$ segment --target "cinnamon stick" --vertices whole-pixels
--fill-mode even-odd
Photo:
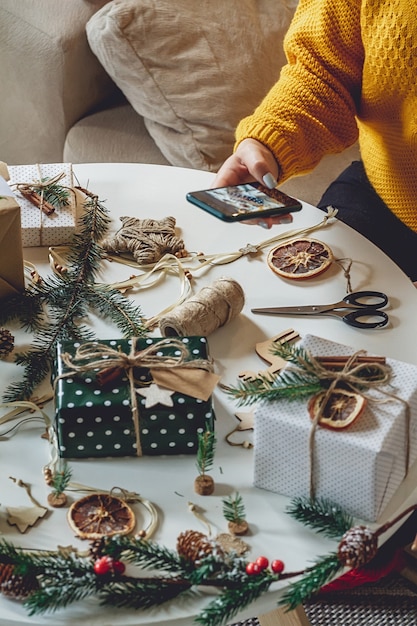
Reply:
[[[315,359],[319,362],[326,367],[343,367],[352,356],[341,356],[316,356]],[[355,358],[355,363],[366,364],[386,364],[386,357],[382,356],[376,356],[360,355]]]
[[[41,198],[41,196],[29,188],[22,185],[18,188],[20,193],[30,202],[35,206],[44,212],[48,216],[52,214],[55,210],[54,206],[47,201]]]

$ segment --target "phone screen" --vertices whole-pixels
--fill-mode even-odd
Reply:
[[[271,190],[258,183],[249,183],[235,186],[230,186],[199,191],[189,192],[186,197],[188,201],[209,212],[219,218],[228,221],[239,221],[253,219],[260,217],[286,213],[300,210],[302,206],[300,202],[275,188]]]

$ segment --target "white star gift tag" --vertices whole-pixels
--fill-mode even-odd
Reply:
[[[175,392],[165,388],[159,387],[156,383],[152,383],[147,387],[136,389],[136,393],[144,397],[145,397],[145,408],[151,408],[157,404],[161,404],[165,406],[173,406],[173,401],[172,396]]]

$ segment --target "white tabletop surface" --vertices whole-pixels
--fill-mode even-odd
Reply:
[[[303,334],[313,334],[374,353],[417,364],[415,341],[417,304],[417,291],[406,276],[377,248],[348,227],[337,221],[309,235],[330,245],[335,258],[352,258],[352,288],[380,290],[389,295],[389,327],[376,330],[359,330],[331,317],[277,317],[251,314],[252,307],[325,303],[339,300],[346,294],[346,280],[340,267],[335,265],[320,276],[306,281],[285,281],[271,271],[266,263],[267,248],[255,256],[245,256],[230,264],[213,267],[194,275],[191,288],[195,293],[221,276],[234,277],[244,289],[246,301],[243,311],[237,318],[208,337],[209,349],[224,384],[236,384],[239,371],[264,367],[254,349],[255,344],[291,327]],[[227,445],[223,437],[238,424],[234,413],[249,409],[239,408],[221,389],[214,392],[217,436],[215,464],[212,474],[216,485],[214,494],[208,497],[198,496],[192,491],[196,471],[194,457],[153,457],[110,459],[87,459],[70,462],[73,480],[102,490],[117,486],[138,492],[157,506],[160,513],[160,524],[154,539],[174,549],[177,537],[183,530],[194,529],[207,533],[207,528],[189,512],[188,501],[203,509],[214,534],[227,531],[222,512],[222,500],[237,491],[242,495],[251,532],[245,539],[251,546],[250,559],[265,554],[270,559],[281,558],[289,571],[296,571],[335,548],[335,543],[303,527],[285,514],[288,498],[252,487],[252,450]],[[186,192],[207,188],[213,179],[213,174],[188,169],[136,164],[86,164],[73,166],[79,183],[99,196],[111,213],[111,232],[119,229],[121,216],[154,217],[159,219],[173,214],[187,250],[209,254],[235,252],[249,243],[256,245],[276,234],[317,223],[323,218],[323,212],[304,204],[302,211],[293,215],[293,224],[277,225],[270,230],[255,226],[225,223],[188,203],[185,198]],[[14,437],[1,439],[0,529],[3,538],[27,548],[55,549],[57,545],[75,545],[84,549],[86,545],[74,537],[67,523],[65,510],[53,509],[45,519],[23,535],[6,523],[6,506],[28,505],[25,493],[7,478],[13,476],[31,484],[33,495],[44,505],[48,491],[43,481],[42,468],[48,460],[48,445],[40,436],[42,429],[37,423],[22,427]],[[178,601],[148,612],[101,609],[94,601],[81,603],[47,616],[29,618],[19,603],[0,597],[0,625],[47,624],[58,626],[83,619],[85,623],[102,626],[144,624],[189,625],[211,598],[206,592],[194,601]],[[156,286],[131,294],[148,319],[179,297],[180,282],[171,275]],[[417,497],[413,490],[416,472],[412,472],[384,513],[384,520]],[[283,581],[237,617],[234,621],[268,611],[276,606]],[[105,263],[102,274],[103,282],[126,279],[137,270],[120,265]],[[24,258],[33,262],[42,274],[49,272],[47,248],[24,249]],[[21,372],[14,364],[2,362],[0,366],[2,387],[19,378]],[[110,324],[93,320],[98,338],[118,338],[120,333]],[[30,336],[13,328],[18,350],[30,341]],[[139,527],[146,524],[141,507],[136,509]],[[51,403],[46,410],[52,416]]]

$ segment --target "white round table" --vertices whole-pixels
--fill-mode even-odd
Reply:
[[[335,221],[310,235],[328,244],[337,259],[349,257],[353,261],[351,271],[352,288],[380,290],[389,296],[389,327],[377,330],[358,330],[332,317],[279,317],[251,314],[252,307],[326,303],[339,300],[346,294],[346,279],[337,264],[320,276],[306,281],[285,281],[271,271],[266,264],[267,248],[254,255],[245,255],[228,265],[215,266],[194,274],[191,285],[194,293],[221,276],[234,277],[245,291],[246,303],[240,315],[208,337],[209,349],[223,383],[235,385],[240,371],[262,369],[264,365],[254,351],[255,344],[291,327],[300,333],[316,335],[374,353],[417,364],[414,336],[416,329],[417,291],[406,276],[377,248],[348,227]],[[206,497],[195,495],[193,486],[196,470],[194,457],[153,457],[110,459],[84,459],[70,462],[72,480],[101,489],[109,489],[116,485],[137,492],[154,503],[160,512],[160,523],[154,539],[170,548],[175,548],[177,536],[184,530],[195,529],[207,533],[207,528],[189,511],[189,501],[201,508],[214,534],[226,531],[222,500],[238,491],[244,502],[251,533],[245,539],[251,546],[250,558],[263,555],[284,560],[287,571],[296,571],[305,567],[318,556],[335,549],[335,543],[307,529],[290,518],[285,512],[289,498],[252,487],[252,450],[228,445],[224,438],[237,424],[236,412],[245,410],[219,389],[214,394],[217,440],[215,466],[212,473],[216,486],[213,496]],[[179,235],[183,238],[188,251],[208,254],[235,252],[249,244],[257,245],[277,234],[318,223],[324,213],[308,205],[293,215],[293,223],[266,230],[258,226],[225,223],[186,202],[186,192],[208,188],[214,176],[206,172],[170,167],[135,164],[82,164],[73,167],[80,185],[99,195],[112,216],[111,231],[119,229],[121,216],[154,217],[158,219],[171,215],[175,217]],[[43,483],[42,468],[48,460],[48,449],[39,424],[31,423],[1,441],[1,505],[0,529],[4,538],[26,548],[55,549],[57,545],[76,545],[84,550],[85,544],[74,537],[66,521],[66,510],[54,509],[32,529],[23,535],[6,523],[5,506],[27,506],[26,496],[8,477],[13,476],[31,484],[33,496],[42,503],[46,502],[47,489]],[[4,626],[31,624],[70,625],[82,620],[90,626],[162,624],[166,626],[188,626],[212,597],[207,592],[187,601],[175,601],[143,613],[98,607],[95,601],[82,602],[50,615],[29,617],[20,604],[0,597],[0,624]],[[153,287],[128,294],[140,305],[146,319],[153,316],[179,297],[180,281],[174,276],[167,276]],[[278,584],[259,600],[237,615],[232,621],[270,611],[276,606],[280,591],[287,583]],[[408,477],[384,513],[384,520],[417,498],[413,491],[414,471]],[[104,282],[126,279],[137,270],[115,263],[104,263],[102,277]],[[49,272],[47,248],[24,249],[24,259],[32,261],[43,275]],[[0,366],[2,388],[20,377],[18,366],[2,362]],[[96,337],[103,339],[118,338],[119,334],[112,325],[93,319]],[[18,350],[30,341],[30,336],[14,328]],[[143,525],[142,509],[137,509],[139,524]],[[46,410],[52,416],[51,402]]]

